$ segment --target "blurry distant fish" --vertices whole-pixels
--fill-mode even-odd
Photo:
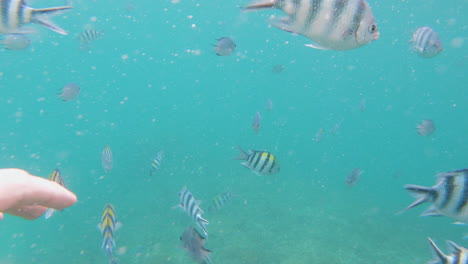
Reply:
[[[447,246],[449,250],[449,255],[445,255],[429,237],[428,239],[430,244],[433,252],[433,256],[436,257],[428,264],[464,264],[468,263],[468,249],[460,246],[455,243],[451,241],[447,241]]]
[[[261,116],[259,111],[258,110],[255,114],[254,118],[253,123],[252,125],[255,132],[258,133],[258,132],[261,127]]]
[[[303,35],[317,44],[306,44],[306,46],[319,49],[347,50],[357,48],[379,38],[379,32],[371,10],[368,4],[365,0],[259,0],[245,7],[246,11],[274,8],[283,10],[287,16],[272,21],[272,25],[283,30]]]
[[[78,35],[78,37],[80,44],[80,48],[83,49],[88,49],[91,42],[92,42],[104,36],[104,32],[93,29],[86,29]]]
[[[315,142],[321,142],[323,138],[324,133],[324,129],[322,128],[320,128],[315,135]]]
[[[229,192],[225,192],[223,193],[218,195],[213,198],[210,206],[208,209],[209,211],[220,210],[226,203],[227,202],[231,200],[233,195]]]
[[[343,120],[338,121],[340,122],[335,123],[333,127],[330,131],[330,132],[332,135],[336,135],[337,134],[339,129],[340,129],[341,125],[343,122]]]
[[[202,217],[202,215],[204,212],[199,206],[200,202],[195,200],[195,199],[190,191],[188,191],[185,185],[179,194],[180,203],[176,206],[183,208],[190,217],[194,220],[198,227],[202,229],[206,237],[208,234],[205,226],[209,223],[207,220]]]
[[[184,248],[193,259],[199,263],[202,264],[212,263],[210,258],[208,254],[212,252],[204,247],[204,239],[196,229],[192,226],[189,226],[183,233],[180,238],[181,241]]]
[[[216,45],[212,45],[214,46],[214,50],[218,56],[227,56],[231,55],[234,50],[236,49],[236,45],[233,41],[233,40],[227,37],[223,37],[219,39],[217,39],[217,43]]]
[[[32,31],[21,28],[24,25],[30,23],[35,23],[46,27],[60,34],[67,35],[67,32],[52,22],[49,18],[52,16],[60,14],[63,11],[72,8],[71,6],[51,7],[50,8],[36,9],[27,6],[25,0],[0,0],[0,21],[0,34],[6,34],[29,33]]]
[[[160,168],[162,159],[163,159],[163,151],[159,151],[153,159],[151,163],[151,175],[152,175],[157,172]]]
[[[65,187],[64,182],[59,169],[57,167],[52,173],[49,178],[49,180],[55,182],[60,185]],[[56,210],[52,208],[48,208],[45,213],[44,215],[45,219],[47,219],[51,217],[55,211]]]
[[[357,168],[356,168],[351,171],[351,172],[348,176],[346,180],[346,184],[351,187],[355,185],[358,182],[361,175],[363,173],[361,169]]]
[[[429,187],[414,185],[406,185],[403,187],[413,195],[419,198],[403,210],[400,213],[427,202],[431,203],[431,206],[421,216],[447,216],[457,221],[468,224],[468,168],[455,171],[437,174],[438,179],[436,185]]]
[[[107,145],[106,145],[102,152],[101,161],[102,166],[106,172],[107,173],[108,173],[112,170],[113,166],[113,159],[112,152],[109,146]]]
[[[273,103],[271,99],[268,99],[266,105],[266,109],[267,111],[271,111],[273,107]]]
[[[58,97],[62,99],[64,101],[69,101],[74,99],[78,96],[80,92],[80,88],[77,84],[73,83],[69,83],[65,85],[58,94]]]
[[[284,71],[285,67],[284,65],[280,64],[276,65],[275,64],[272,68],[272,72],[276,74],[278,74]]]
[[[8,34],[1,42],[1,46],[2,44],[4,49],[13,50],[23,50],[29,47],[31,43],[31,40],[24,34]]]
[[[239,147],[240,153],[241,151],[241,156],[234,159],[243,160],[245,161],[240,164],[258,174],[263,175],[267,175],[276,173],[280,171],[280,165],[278,161],[275,156],[271,153],[266,151],[249,150],[247,154],[243,149]]]
[[[419,123],[417,127],[418,133],[422,136],[428,136],[432,134],[435,130],[435,126],[433,120],[423,120]]]
[[[116,263],[116,260],[113,255],[113,248],[115,248],[115,241],[114,237],[115,231],[119,229],[122,224],[116,220],[116,215],[115,210],[111,204],[107,204],[104,209],[102,216],[101,221],[98,225],[98,227],[102,234],[103,238],[102,244],[102,248],[105,249],[107,255],[109,259],[109,263]]]
[[[421,27],[414,32],[410,41],[412,45],[411,49],[419,54],[421,57],[428,58],[434,57],[443,51],[442,43],[438,35],[432,28],[428,27]]]
[[[366,110],[367,104],[366,99],[362,99],[360,103],[360,111],[363,112]]]

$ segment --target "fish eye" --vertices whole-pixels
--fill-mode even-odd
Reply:
[[[375,33],[377,29],[377,26],[374,24],[372,24],[369,28],[369,32],[371,33]]]

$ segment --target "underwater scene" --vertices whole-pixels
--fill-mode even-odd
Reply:
[[[19,168],[62,185],[77,195],[79,201],[63,211],[50,209],[35,221],[6,214],[0,225],[0,264],[59,263],[79,264],[100,263],[308,264],[377,264],[468,263],[468,0],[435,1],[319,0],[220,0],[208,1],[186,0],[64,0],[0,0],[0,168]]]

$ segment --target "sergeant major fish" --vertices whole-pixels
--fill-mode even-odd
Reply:
[[[229,192],[225,192],[216,196],[212,199],[211,205],[208,209],[209,211],[220,210],[226,203],[227,202],[231,200],[233,195]]]
[[[25,0],[0,0],[0,34],[14,34],[27,33],[30,31],[20,28],[24,25],[30,23],[36,23],[46,27],[51,30],[63,35],[67,35],[67,32],[52,22],[49,17],[59,14],[63,11],[72,8],[71,6],[49,7],[50,8],[37,9],[27,6]]]
[[[249,150],[249,153],[245,152],[242,148],[238,147],[241,153],[241,156],[234,158],[240,160],[245,160],[240,164],[258,174],[263,175],[273,174],[279,172],[280,168],[279,162],[273,154],[269,152],[265,151]]]
[[[107,255],[109,259],[109,263],[115,263],[116,261],[113,255],[113,248],[115,248],[115,241],[114,237],[115,231],[123,225],[116,220],[116,214],[114,208],[111,204],[107,204],[104,209],[102,214],[101,221],[98,225],[98,227],[102,234],[103,238],[102,244],[102,248],[105,249]]]
[[[112,152],[109,146],[107,145],[106,145],[102,152],[101,157],[101,163],[106,173],[108,173],[112,170],[113,166],[113,159]]]
[[[60,185],[64,187],[65,187],[65,185],[59,169],[57,167],[52,173],[49,178],[49,180],[55,182]],[[56,210],[52,208],[48,208],[45,213],[44,215],[45,219],[47,219],[51,217],[54,213],[55,211]]]
[[[163,159],[163,152],[161,151],[159,151],[153,159],[151,163],[151,175],[152,175],[157,172],[160,168],[162,159]]]
[[[428,238],[429,242],[434,253],[435,259],[434,259],[429,263],[432,264],[467,264],[468,262],[468,249],[462,247],[451,241],[447,241],[447,246],[449,249],[450,255],[445,255],[430,238]]]
[[[184,186],[179,194],[180,204],[177,205],[177,207],[181,207],[191,218],[195,221],[197,226],[202,229],[202,230],[206,237],[208,234],[205,225],[209,224],[208,220],[204,219],[201,215],[205,212],[199,207],[200,202],[196,201],[191,192],[187,190],[188,189]]]
[[[312,40],[316,44],[307,44],[306,46],[318,49],[347,50],[358,48],[379,38],[379,33],[371,8],[365,0],[261,0],[243,8],[246,10],[258,10],[270,8],[280,9],[285,12],[287,16],[272,21],[272,25],[283,30],[300,34]]]
[[[404,188],[419,199],[417,199],[400,213],[415,207],[421,204],[428,202],[433,204],[421,216],[447,216],[457,221],[468,224],[468,168],[455,171],[437,174],[438,179],[437,184],[431,187],[427,187],[415,185],[405,185]]]
[[[204,239],[196,229],[192,226],[189,226],[183,233],[180,238],[181,241],[184,248],[193,259],[199,263],[202,264],[212,263],[208,255],[213,251],[204,248]]]
[[[421,27],[416,30],[413,34],[411,40],[409,41],[412,45],[411,49],[419,54],[419,56],[426,58],[430,58],[435,56],[439,54],[439,53],[443,51],[442,43],[438,35],[432,28],[428,27]]]

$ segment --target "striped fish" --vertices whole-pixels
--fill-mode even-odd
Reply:
[[[421,27],[414,32],[410,41],[412,45],[411,49],[419,54],[421,57],[428,58],[434,57],[443,51],[442,43],[438,35],[432,28],[428,27]]]
[[[240,164],[258,174],[262,175],[266,175],[273,174],[279,172],[280,168],[279,162],[273,154],[269,152],[265,151],[261,151],[251,150],[247,153],[243,149],[239,147],[240,153],[241,151],[241,156],[234,159],[243,160],[245,161]]]
[[[207,225],[209,222],[201,216],[204,212],[199,206],[200,202],[196,201],[191,192],[186,189],[185,185],[179,194],[180,204],[177,206],[183,208],[187,213],[195,222],[200,229],[204,232],[205,236],[208,236],[207,231],[205,225]]]
[[[287,16],[272,21],[272,25],[283,30],[300,34],[312,40],[315,44],[307,44],[306,46],[318,49],[347,50],[358,48],[379,38],[379,32],[370,7],[365,0],[261,0],[243,8],[247,11],[271,8],[281,9]]]
[[[429,209],[424,212],[421,216],[439,216],[443,215],[451,218],[457,221],[468,224],[468,169],[458,170],[439,174],[437,184],[432,187],[427,187],[415,185],[406,185],[403,187],[418,198],[418,199],[402,211],[403,212],[424,203],[428,202],[432,203]]]
[[[226,203],[232,199],[232,194],[229,192],[225,192],[216,196],[212,199],[210,207],[208,209],[209,211],[220,210]]]
[[[109,146],[107,145],[106,145],[102,152],[101,159],[101,163],[106,173],[108,173],[112,170],[113,166],[113,159],[112,152]]]
[[[0,0],[0,34],[28,33],[28,30],[22,29],[22,26],[29,23],[36,23],[46,27],[60,34],[67,35],[67,32],[52,22],[49,17],[59,14],[62,11],[72,8],[71,6],[49,7],[51,8],[35,9],[27,6],[24,0]]]
[[[451,241],[447,241],[447,246],[449,250],[450,254],[451,255],[445,255],[429,237],[428,239],[435,257],[429,264],[468,264],[468,249],[462,247]]]
[[[65,187],[64,182],[59,169],[57,167],[52,173],[49,178],[49,180],[55,182],[60,185]],[[45,219],[47,219],[51,217],[54,213],[56,210],[52,208],[48,208],[45,213],[44,215]]]
[[[104,36],[104,32],[93,29],[86,29],[77,36],[79,37],[77,37],[80,42],[81,49],[82,48],[89,48],[89,44],[94,41]]]
[[[157,154],[154,158],[151,163],[151,175],[152,175],[160,169],[162,158],[163,160],[163,151],[161,151],[157,153]]]
[[[105,249],[107,255],[110,263],[114,262],[115,260],[113,256],[113,248],[115,248],[115,241],[114,237],[115,231],[119,229],[122,224],[116,220],[116,214],[114,208],[112,204],[107,204],[104,209],[102,214],[101,221],[98,225],[98,227],[102,234],[103,238],[102,244],[102,248]]]

